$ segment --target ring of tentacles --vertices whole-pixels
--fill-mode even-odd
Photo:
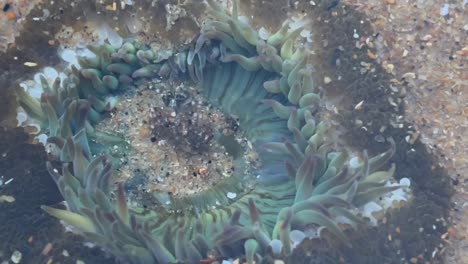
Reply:
[[[110,252],[120,261],[132,263],[196,263],[213,256],[221,258],[244,256],[249,264],[268,249],[273,241],[281,241],[283,254],[291,254],[291,231],[317,227],[325,228],[340,241],[350,244],[336,218],[345,217],[353,228],[363,221],[357,214],[355,209],[399,187],[384,185],[394,171],[378,171],[395,152],[394,142],[388,151],[370,159],[364,154],[364,162],[350,169],[346,152],[333,150],[333,144],[324,140],[330,125],[317,114],[321,98],[314,86],[307,60],[307,49],[302,46],[296,48],[295,41],[302,28],[288,32],[287,22],[274,34],[263,41],[251,26],[238,19],[236,4],[230,15],[213,1],[209,1],[211,20],[205,22],[196,41],[184,51],[156,63],[154,50],[129,39],[119,48],[106,44],[89,48],[96,54],[95,58],[79,58],[81,69],[72,67],[67,79],[50,85],[45,79],[42,84],[44,91],[39,102],[20,88],[19,103],[48,133],[48,144],[55,147],[56,161],[47,165],[67,204],[67,210],[44,207],[45,211],[79,230],[86,239],[93,242]],[[112,162],[105,150],[125,143],[118,136],[97,132],[94,128],[114,106],[112,96],[128,89],[135,80],[143,78],[173,78],[175,76],[194,80],[208,101],[227,114],[238,116],[241,129],[259,154],[263,167],[256,174],[254,187],[247,187],[244,181],[246,175],[234,175],[203,192],[162,207],[158,210],[131,207],[127,203],[122,182],[114,185]],[[226,199],[226,192],[240,193],[235,200]],[[213,201],[219,202],[214,208]]]

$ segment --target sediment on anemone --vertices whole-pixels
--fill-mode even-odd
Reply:
[[[85,238],[108,250],[119,260],[132,263],[197,263],[206,258],[220,259],[244,255],[248,263],[256,262],[270,246],[275,253],[290,254],[297,237],[313,228],[326,229],[341,242],[352,245],[343,231],[347,228],[355,228],[364,223],[358,208],[402,187],[398,185],[387,185],[394,172],[394,167],[385,172],[380,170],[395,152],[395,144],[391,139],[388,151],[370,159],[364,150],[363,163],[351,166],[347,152],[334,149],[334,144],[325,140],[330,127],[326,120],[320,120],[320,95],[314,86],[307,58],[308,52],[304,46],[296,46],[296,40],[302,29],[289,30],[287,22],[274,34],[262,40],[255,29],[239,18],[235,0],[231,14],[211,0],[209,12],[211,19],[205,22],[199,36],[190,47],[166,59],[159,59],[157,51],[129,39],[122,43],[88,47],[96,56],[78,58],[80,68],[72,66],[63,82],[58,78],[51,84],[42,77],[43,92],[39,101],[20,88],[18,96],[20,105],[48,134],[47,149],[52,157],[61,162],[61,167],[47,165],[67,204],[68,211],[45,206],[44,210],[79,230]],[[242,131],[260,157],[262,167],[250,175],[238,173],[195,195],[179,198],[169,197],[170,203],[161,203],[157,209],[131,207],[127,202],[123,182],[117,183],[114,191],[113,166],[119,166],[119,158],[132,147],[120,136],[98,132],[95,128],[118,103],[118,96],[130,89],[135,81],[146,78],[185,79],[196,82],[207,100],[226,114],[237,116]],[[235,199],[228,199],[226,193],[237,193]],[[154,194],[161,198],[165,194]],[[347,225],[341,224],[343,217]]]

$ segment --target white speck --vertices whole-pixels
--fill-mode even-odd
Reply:
[[[250,20],[247,16],[238,16],[239,22],[243,23],[245,27],[246,26],[249,25],[251,23]]]
[[[27,115],[25,112],[18,112],[16,118],[17,122],[17,126],[21,126],[27,119],[28,116]]]
[[[78,64],[76,54],[73,50],[69,49],[62,50],[64,51],[59,52],[59,56],[65,61],[74,64]]]
[[[84,242],[83,244],[85,247],[92,248],[96,247],[96,245],[94,243],[90,242]],[[76,263],[78,264],[78,261],[81,261],[79,260],[78,259]],[[81,263],[83,263],[82,260]]]
[[[45,77],[49,80],[50,80],[54,81],[59,75],[59,74],[56,69],[55,69],[51,67],[47,67],[43,70]]]
[[[406,57],[408,55],[409,51],[405,49],[403,52],[402,57]]]
[[[382,211],[383,209],[381,206],[374,202],[370,202],[365,205],[364,206],[362,210],[363,211],[362,214],[363,216],[369,218],[372,225],[375,226],[377,225],[377,220],[374,216],[373,213]]]
[[[259,30],[259,37],[264,40],[267,40],[270,35],[270,33],[263,27],[262,26]]]
[[[272,247],[272,252],[275,254],[280,254],[283,246],[281,241],[277,239],[275,239],[270,242],[271,249]]]
[[[216,199],[215,204],[218,206],[222,204],[217,200]]]
[[[410,181],[408,178],[402,178],[399,183],[401,183],[399,184],[406,187],[410,187],[411,182]]]
[[[297,245],[298,245],[305,239],[306,235],[302,231],[298,230],[292,230],[290,234],[291,241],[292,241],[294,249]]]
[[[45,134],[41,134],[37,136],[38,141],[45,146],[47,142],[48,136]]]
[[[169,103],[169,107],[174,108],[175,108],[177,104],[175,99],[171,99]]]
[[[15,202],[15,198],[13,196],[7,195],[1,195],[0,198],[0,203],[4,202],[11,203]]]
[[[301,17],[292,17],[291,22],[289,24],[289,30],[290,32],[302,27],[302,28],[307,25],[308,21],[304,19]]]
[[[233,199],[237,197],[237,194],[232,192],[228,192],[227,195],[227,196],[229,199]]]
[[[358,35],[355,28],[354,31],[353,38],[358,39],[359,37],[359,33]]]
[[[304,235],[305,233],[306,237],[310,239],[317,238],[319,237],[319,234],[317,229],[311,229],[313,228],[304,230]]]
[[[310,30],[304,30],[302,31],[301,31],[300,35],[302,36],[300,37],[306,38],[308,42],[311,42],[312,40],[312,34]]]
[[[444,4],[440,9],[440,14],[441,16],[445,16],[449,14],[449,4]]]
[[[25,62],[24,65],[28,67],[36,67],[38,64],[34,62]]]
[[[405,138],[405,141],[409,143],[411,139],[411,138],[408,134]]]
[[[6,185],[10,183],[15,179],[11,178],[4,183]]]
[[[332,81],[333,80],[329,77],[328,76],[324,77],[324,83],[327,84],[331,83]]]
[[[359,110],[363,108],[362,107],[364,102],[364,100],[360,101],[354,108],[355,110]]]
[[[351,168],[357,168],[359,165],[359,158],[355,156],[356,157],[352,157],[349,161],[349,164]]]
[[[22,258],[22,253],[16,250],[16,252],[15,250],[11,256],[10,260],[14,263],[20,263],[20,262]]]

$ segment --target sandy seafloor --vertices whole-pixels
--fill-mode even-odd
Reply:
[[[468,3],[464,1],[427,0],[423,1],[380,0],[360,1],[355,0],[339,1],[251,1],[241,0],[241,9],[243,14],[251,18],[255,26],[274,31],[289,14],[305,16],[311,23],[313,57],[316,83],[327,91],[331,98],[342,99],[329,104],[330,114],[343,132],[342,139],[357,149],[368,149],[371,154],[384,150],[386,145],[378,142],[380,138],[392,136],[397,143],[397,153],[393,159],[397,166],[396,177],[410,177],[414,194],[414,200],[403,209],[388,214],[377,227],[358,234],[351,234],[354,246],[351,250],[319,242],[306,242],[283,262],[290,263],[468,263],[468,162],[468,97],[468,41]],[[12,94],[19,80],[28,79],[42,67],[55,65],[60,62],[57,52],[57,48],[72,46],[82,39],[93,40],[92,26],[86,27],[85,20],[96,17],[96,10],[102,12],[98,17],[117,27],[123,26],[123,17],[133,15],[141,20],[124,21],[136,26],[136,35],[143,39],[155,41],[166,47],[178,46],[188,42],[198,32],[197,25],[203,12],[199,1],[134,1],[137,8],[128,7],[122,12],[119,4],[115,11],[111,1],[53,1],[0,0],[0,7],[8,9],[0,12],[0,146],[0,195],[15,198],[0,203],[0,263],[11,263],[12,254],[22,253],[20,263],[114,263],[113,259],[99,249],[84,247],[81,238],[70,233],[64,233],[60,223],[40,210],[39,205],[60,203],[61,197],[45,168],[46,157],[42,146],[30,144],[27,135],[20,129],[14,128],[16,103]],[[181,4],[188,15],[168,14],[164,7],[167,3],[176,7]],[[170,28],[166,28],[166,19],[175,22]],[[37,66],[26,66],[24,62],[34,62]],[[333,81],[325,84],[325,76]],[[362,101],[363,108],[355,108]]]

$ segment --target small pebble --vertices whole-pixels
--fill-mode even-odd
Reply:
[[[34,62],[25,62],[24,65],[28,67],[36,67],[38,64]]]
[[[41,254],[45,256],[48,255],[53,248],[53,247],[52,243],[47,243],[44,247],[41,253]]]
[[[0,203],[4,202],[11,203],[15,201],[15,198],[13,196],[5,195],[1,195],[0,198]]]
[[[356,110],[361,110],[363,106],[364,100],[361,101],[357,104],[356,105],[354,108]]]
[[[443,16],[447,16],[449,13],[449,4],[444,4],[440,9],[440,15]]]

